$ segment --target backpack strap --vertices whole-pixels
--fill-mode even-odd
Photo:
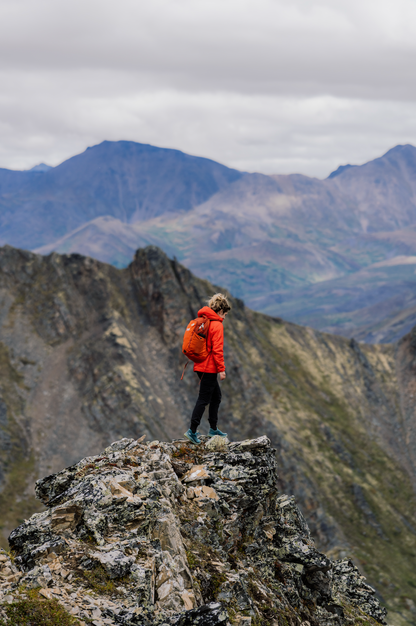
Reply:
[[[190,362],[189,359],[188,359],[184,366],[181,378],[181,380],[183,380],[185,372],[185,371],[187,367]]]

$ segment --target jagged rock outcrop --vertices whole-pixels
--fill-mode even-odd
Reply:
[[[276,454],[265,435],[256,439],[230,443],[215,439],[197,448],[185,441],[164,442],[123,439],[112,444],[100,454],[82,459],[79,463],[38,481],[35,492],[48,509],[34,515],[11,533],[9,540],[13,562],[3,551],[0,555],[0,616],[7,617],[7,609],[26,598],[30,590],[37,589],[40,597],[58,602],[82,624],[133,626],[244,626],[322,626],[356,624],[385,624],[386,611],[380,605],[373,590],[348,559],[333,561],[317,550],[305,520],[293,497],[278,493]]]

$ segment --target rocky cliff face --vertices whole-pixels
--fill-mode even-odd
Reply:
[[[322,626],[356,624],[385,624],[385,609],[381,608],[373,590],[348,558],[334,562],[316,549],[307,525],[293,497],[278,493],[275,455],[267,436],[231,443],[217,436],[196,449],[185,440],[166,443],[127,439],[115,442],[98,455],[85,458],[75,465],[38,481],[35,492],[47,508],[43,513],[35,514],[12,532],[9,539],[13,557],[13,564],[5,553],[0,554],[0,617],[7,623],[19,610],[22,622],[26,612],[32,611],[32,619],[45,605],[59,605],[81,625],[166,626],[288,626]]]
[[[180,383],[183,360],[180,350],[183,329],[216,288],[152,247],[138,251],[131,266],[122,271],[79,255],[42,257],[7,247],[0,249],[0,519],[3,547],[11,530],[40,507],[31,487],[37,478],[60,470],[124,437],[139,437],[143,433],[153,440],[168,441],[183,435],[197,392],[197,382],[190,371]],[[412,353],[405,340],[396,351],[393,346],[368,346],[252,312],[240,301],[232,299],[233,309],[225,324],[225,353],[228,375],[223,388],[220,426],[236,441],[266,434],[276,449],[281,493],[295,494],[319,548],[337,559],[352,555],[389,608],[392,622],[398,625],[414,621],[416,595],[415,462],[409,389],[413,386]]]

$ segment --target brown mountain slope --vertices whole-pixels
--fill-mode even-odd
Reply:
[[[360,221],[363,232],[370,232],[393,231],[414,224],[416,213],[416,150],[414,146],[407,144],[394,147],[381,157],[359,166],[346,169],[337,176],[326,181],[330,188],[339,190],[354,199],[357,208],[356,215]]]
[[[34,479],[95,453],[117,438],[143,434],[163,441],[184,433],[198,388],[192,373],[188,372],[183,383],[179,381],[182,362],[180,343],[185,324],[215,288],[154,248],[139,249],[131,266],[122,271],[78,255],[42,257],[7,247],[0,249],[0,445],[1,473],[0,514],[3,537],[36,506],[31,496]],[[282,490],[296,494],[319,545],[335,554],[352,553],[393,612],[395,625],[407,623],[398,612],[411,619],[412,602],[416,602],[416,531],[414,527],[416,475],[411,416],[407,409],[408,386],[412,384],[413,343],[402,343],[396,356],[392,346],[367,346],[251,312],[239,300],[233,300],[233,311],[226,323],[226,358],[228,377],[223,384],[224,399],[221,424],[234,440],[266,433],[277,448]]]

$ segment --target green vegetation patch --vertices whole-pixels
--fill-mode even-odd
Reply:
[[[6,535],[32,515],[45,509],[42,503],[33,496],[15,497],[24,494],[27,488],[28,477],[33,475],[34,467],[34,457],[32,456],[25,460],[21,454],[9,468],[6,485],[0,495],[0,546],[8,551],[8,543]]]
[[[14,412],[20,411],[23,407],[23,403],[19,396],[15,387],[16,386],[22,389],[25,389],[24,378],[22,374],[16,370],[11,361],[8,347],[2,342],[0,342],[0,365],[1,387],[1,394],[8,407],[8,409]]]
[[[127,577],[115,579],[111,579],[108,573],[102,565],[98,565],[91,570],[81,570],[83,581],[90,588],[99,594],[112,595],[116,595],[120,593],[115,586],[127,581]]]
[[[318,424],[311,426],[322,464],[308,463],[311,472],[320,484],[327,510],[339,522],[351,543],[355,557],[359,559],[372,583],[376,585],[390,608],[401,604],[397,596],[398,588],[414,598],[416,555],[416,529],[413,521],[416,508],[416,500],[409,476],[359,426],[358,421],[352,419],[347,407],[343,407],[332,394],[331,415],[326,421],[327,429],[322,430]],[[330,390],[326,388],[326,393],[331,396]]]
[[[3,604],[2,607],[7,615],[8,621],[0,619],[0,626],[76,626],[80,622],[71,615],[55,600],[41,599],[37,591],[32,590],[28,592],[28,598],[16,601],[10,604]]]
[[[2,425],[2,434],[7,444],[0,451],[0,463],[3,467],[6,475],[6,481],[0,494],[0,547],[8,549],[7,535],[13,529],[34,513],[44,509],[43,505],[32,495],[26,495],[29,478],[34,476],[35,462],[33,455],[27,450],[27,443],[23,432],[16,418],[24,412],[24,401],[21,394],[25,390],[23,377],[12,364],[7,346],[0,342],[0,399],[5,403],[7,412],[7,423]]]

